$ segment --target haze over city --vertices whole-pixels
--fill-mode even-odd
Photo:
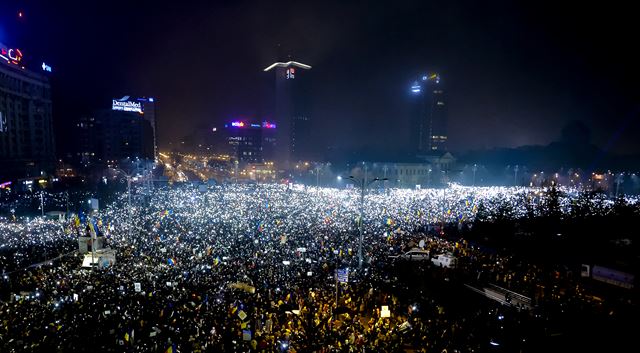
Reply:
[[[272,117],[273,113],[268,90],[273,86],[261,70],[280,57],[288,56],[313,66],[312,101],[310,109],[316,128],[313,142],[321,149],[331,147],[357,152],[361,157],[374,158],[376,151],[391,154],[406,150],[410,129],[409,88],[415,77],[425,72],[440,72],[447,93],[451,150],[459,152],[485,148],[546,144],[556,140],[564,123],[579,119],[592,129],[595,144],[624,154],[640,152],[634,138],[638,131],[638,82],[637,53],[627,47],[634,35],[632,15],[622,7],[541,3],[400,1],[369,4],[333,1],[282,4],[256,1],[163,3],[142,1],[133,6],[127,1],[83,2],[3,1],[0,42],[17,44],[48,59],[55,66],[56,130],[65,137],[77,114],[87,114],[111,99],[128,93],[158,97],[161,113],[158,124],[160,146],[240,116]],[[25,13],[24,18],[15,19],[16,7]],[[66,150],[65,139],[56,142]]]

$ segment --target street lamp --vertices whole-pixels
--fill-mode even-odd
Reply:
[[[129,211],[131,208],[131,195],[130,190],[131,182],[133,178],[133,173],[128,173],[123,170],[119,168],[110,168],[113,170],[117,173],[122,173],[126,179],[127,181],[127,191],[128,205]]]
[[[316,175],[316,188],[320,187],[319,186],[319,174],[322,167],[320,165],[316,165],[315,169]]]
[[[358,268],[361,269],[363,261],[362,253],[363,239],[363,224],[364,202],[364,198],[366,190],[370,185],[377,181],[387,181],[387,178],[375,178],[367,183],[366,181],[366,177],[362,179],[355,178],[354,176],[349,176],[348,180],[352,181],[355,184],[361,186],[360,205],[359,233],[358,256]],[[365,172],[366,170],[366,164],[365,166]]]
[[[40,194],[41,212],[42,217],[44,217],[44,190],[41,190]]]
[[[442,223],[440,232],[442,236],[444,233],[445,222],[446,214],[446,190],[448,186],[447,183],[447,173],[446,169],[441,171],[442,175],[443,184],[442,203]]]
[[[129,230],[130,232],[131,222],[131,191],[131,183],[132,179],[134,179],[133,173],[128,173],[123,170],[119,168],[110,168],[117,172],[118,173],[122,173],[125,177],[127,181],[127,190],[128,216]],[[92,243],[92,247],[93,249],[93,245]]]
[[[623,182],[624,177],[624,173],[621,173],[615,177],[616,191],[615,196],[618,197],[620,184]]]
[[[383,166],[384,178],[385,179],[387,179],[388,166],[386,164]],[[386,180],[383,184],[385,191],[386,193],[386,183],[387,185]]]
[[[472,168],[473,174],[473,181],[472,186],[475,186],[475,180],[477,169],[477,164],[474,164]]]
[[[238,168],[239,162],[240,161],[236,160],[234,162],[234,172],[235,182],[237,185],[238,181]]]

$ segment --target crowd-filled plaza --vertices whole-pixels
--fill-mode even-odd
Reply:
[[[1,313],[0,352],[74,351],[139,352],[346,352],[444,351],[475,352],[497,349],[532,351],[540,322],[554,311],[553,303],[573,298],[562,310],[577,312],[590,304],[570,273],[526,263],[509,256],[488,252],[444,232],[443,226],[471,227],[479,209],[493,209],[508,202],[518,218],[528,215],[526,205],[541,202],[545,189],[452,186],[445,189],[406,190],[377,188],[360,200],[360,190],[278,185],[226,185],[201,188],[189,186],[155,189],[144,200],[130,203],[126,192],[98,211],[81,213],[63,222],[34,217],[8,217],[0,220]],[[552,293],[538,306],[548,308],[543,312],[514,309],[486,302],[461,315],[445,304],[443,293],[428,287],[480,281],[499,285],[531,297],[540,283],[569,289],[561,293]],[[116,251],[116,262],[104,268],[81,268],[77,237],[104,237],[106,246]],[[458,259],[457,268],[438,267],[429,262],[407,263],[393,257],[418,246],[432,255],[450,254]],[[570,212],[577,191],[565,189],[560,200],[561,212]],[[362,267],[359,263],[359,230],[362,225]],[[635,206],[639,199],[630,197],[625,202]]]

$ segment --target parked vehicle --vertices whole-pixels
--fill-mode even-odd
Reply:
[[[451,268],[455,268],[457,265],[457,258],[452,255],[446,254],[440,254],[435,256],[431,259],[432,263],[436,265],[437,266]]]

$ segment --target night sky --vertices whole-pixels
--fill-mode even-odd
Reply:
[[[348,151],[399,151],[406,147],[409,135],[410,85],[417,76],[426,71],[439,71],[448,97],[450,149],[460,152],[472,149],[549,143],[557,138],[564,123],[576,119],[584,121],[593,131],[594,143],[617,152],[640,153],[639,133],[640,81],[637,20],[631,8],[616,8],[600,3],[597,7],[581,2],[574,6],[535,2],[382,1],[356,2],[325,0],[314,3],[294,2],[233,1],[226,2],[150,1],[71,1],[1,0],[0,5],[0,42],[23,49],[26,57],[42,58],[53,67],[54,117],[61,147],[73,140],[68,128],[78,116],[110,105],[110,100],[127,94],[157,98],[160,147],[199,130],[220,126],[221,122],[239,116],[269,117],[273,103],[265,97],[272,86],[261,70],[276,60],[279,46],[294,59],[313,66],[313,103],[310,116],[317,122],[316,142],[319,146]]]

